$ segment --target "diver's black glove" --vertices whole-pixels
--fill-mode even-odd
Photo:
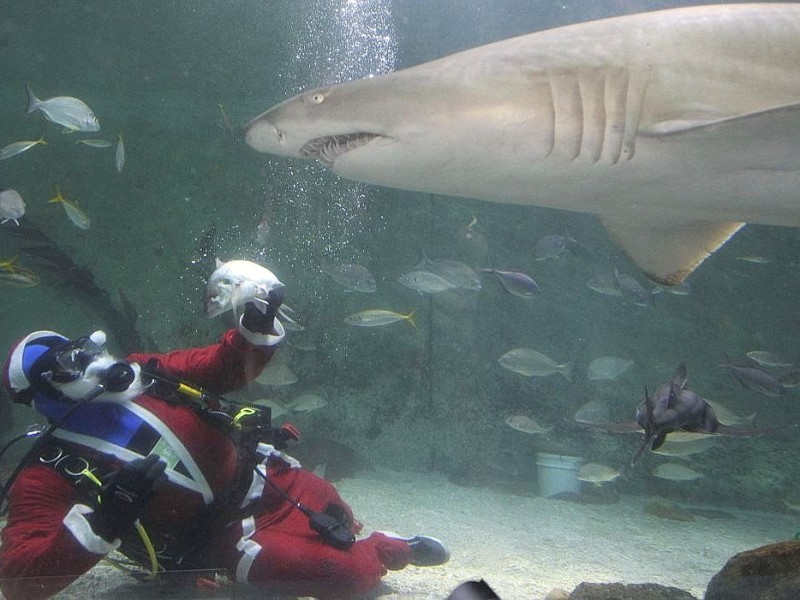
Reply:
[[[274,319],[280,306],[283,303],[285,287],[281,284],[274,287],[268,294],[266,299],[252,301],[245,304],[245,308],[241,323],[244,328],[254,333],[269,334],[273,332]]]
[[[143,459],[138,459],[126,464],[105,483],[99,495],[99,503],[96,509],[87,517],[93,531],[110,543],[119,538],[129,530],[144,511],[155,489],[165,478],[166,463],[156,455],[150,455]]]

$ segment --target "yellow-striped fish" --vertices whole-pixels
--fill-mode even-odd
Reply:
[[[37,145],[41,144],[46,145],[47,143],[42,135],[38,140],[25,140],[12,143],[0,148],[0,160],[4,160],[24,152]]]
[[[33,287],[39,285],[41,281],[40,277],[34,272],[28,268],[16,263],[18,255],[6,260],[0,260],[0,283],[16,287]]]
[[[60,188],[56,185],[56,195],[47,202],[52,203],[61,203],[70,221],[76,226],[84,230],[89,230],[91,220],[88,215],[73,202],[63,197]]]
[[[413,316],[416,310],[406,315],[393,311],[381,309],[371,309],[355,313],[345,318],[344,322],[350,325],[368,327],[374,327],[387,325],[398,321],[405,320],[409,322],[416,329],[416,325]]]

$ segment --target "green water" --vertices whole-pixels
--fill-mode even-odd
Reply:
[[[589,399],[605,400],[615,421],[630,420],[644,392],[665,382],[679,362],[685,361],[693,389],[779,431],[769,437],[728,439],[691,462],[707,476],[687,487],[638,474],[615,484],[619,493],[659,495],[675,499],[783,511],[780,498],[798,496],[797,391],[775,400],[742,388],[719,364],[753,349],[766,349],[797,361],[800,236],[794,229],[749,225],[692,276],[690,296],[658,295],[653,306],[640,307],[590,291],[585,282],[616,267],[645,281],[592,216],[403,192],[341,180],[318,165],[260,155],[243,143],[240,125],[300,90],[401,68],[493,40],[571,22],[691,3],[643,1],[500,2],[416,0],[117,1],[71,2],[1,0],[0,11],[0,145],[45,134],[48,144],[0,163],[0,182],[21,192],[27,203],[27,225],[45,233],[120,306],[119,289],[139,312],[135,327],[147,351],[210,343],[231,321],[203,317],[202,295],[213,257],[255,259],[272,269],[287,286],[287,302],[307,331],[288,336],[316,346],[312,352],[286,347],[280,351],[299,381],[289,386],[245,389],[239,399],[274,398],[286,401],[309,391],[325,397],[327,407],[291,417],[307,438],[324,438],[351,448],[363,464],[386,469],[435,471],[462,485],[492,486],[535,495],[534,454],[539,451],[573,454],[612,465],[624,465],[636,448],[637,437],[596,434],[570,425],[573,413]],[[86,298],[26,252],[26,238],[0,226],[0,259],[20,254],[20,261],[41,274],[42,285],[27,289],[3,287],[0,296],[0,348],[34,329],[54,329],[72,337],[105,327],[113,343],[115,330]],[[482,276],[483,289],[425,297],[396,283],[397,277],[417,264],[422,252],[433,258],[459,259],[475,269],[494,267],[526,272],[538,281],[542,293],[529,300],[509,295],[493,277]],[[64,134],[40,114],[25,115],[26,83],[41,97],[75,95],[90,104],[103,127],[98,134]],[[514,347],[532,347],[559,361],[574,361],[576,378],[525,378],[500,367],[497,358]],[[320,270],[330,263],[359,263],[369,268],[379,284],[376,294],[347,293]],[[402,323],[371,329],[349,327],[342,319],[370,307],[415,312],[418,329]],[[605,354],[632,358],[636,364],[616,382],[587,380],[588,361]],[[535,261],[534,242],[547,234],[569,234],[582,244],[581,252],[546,261]],[[91,230],[82,231],[70,224],[61,208],[48,203],[56,184],[92,218]],[[122,174],[115,171],[113,151],[74,145],[77,137],[103,137],[114,142],[121,132],[128,157]],[[545,436],[525,435],[503,423],[510,414],[527,414],[556,428]],[[15,407],[12,431],[20,431],[35,416]],[[270,229],[264,245],[256,241],[256,228],[266,210]],[[769,258],[767,265],[737,260],[750,254]],[[201,239],[214,231],[212,252],[204,254]],[[220,104],[234,128],[220,127]]]

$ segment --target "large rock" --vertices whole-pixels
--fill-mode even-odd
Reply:
[[[569,600],[697,600],[695,596],[684,590],[678,588],[649,583],[640,584],[602,583],[584,583],[578,585],[569,596]]]
[[[795,600],[800,598],[800,541],[786,541],[764,546],[737,554],[711,579],[706,591],[705,600]]]

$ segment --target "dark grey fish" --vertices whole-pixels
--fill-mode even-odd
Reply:
[[[501,284],[507,291],[513,295],[524,298],[530,298],[539,293],[540,289],[538,285],[532,278],[525,274],[520,272],[500,270],[496,269],[482,269],[483,272],[492,273],[497,277]]]
[[[726,355],[726,363],[722,366],[726,367],[734,378],[744,387],[768,396],[775,397],[779,397],[786,394],[786,389],[780,380],[776,377],[758,367],[749,367],[732,364]]]
[[[712,407],[698,394],[687,387],[687,379],[685,363],[680,363],[670,380],[657,388],[653,395],[648,394],[637,408],[636,419],[640,426],[644,429],[645,435],[641,445],[632,459],[632,464],[637,461],[645,449],[656,450],[663,444],[668,433],[678,430],[713,433],[717,431],[719,424]]]

